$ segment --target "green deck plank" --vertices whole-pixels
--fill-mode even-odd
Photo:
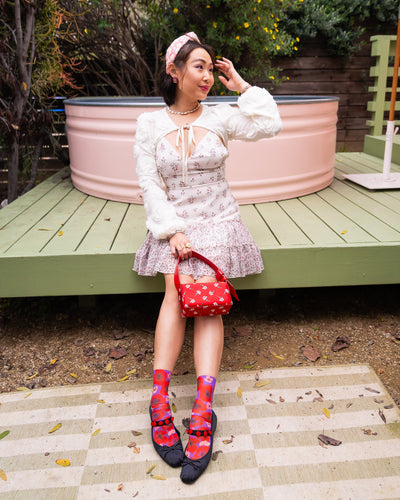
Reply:
[[[315,211],[310,210],[306,203],[302,200],[307,198],[306,196],[299,199],[296,198],[279,202],[278,203],[298,226],[301,227],[304,232],[307,236],[314,244],[319,246],[330,245],[339,245],[345,243],[342,237],[331,229],[324,221],[324,220],[319,213],[319,206],[317,206]],[[322,199],[320,205],[323,205]]]
[[[331,185],[332,189],[341,195],[352,201],[364,210],[372,214],[381,221],[397,231],[397,235],[393,235],[395,239],[394,241],[398,241],[400,237],[400,218],[397,213],[378,202],[372,197],[370,192],[366,190],[361,192],[353,186],[345,183],[334,180]]]
[[[49,178],[39,184],[34,188],[4,208],[0,210],[0,229],[1,229],[15,218],[22,214],[26,209],[30,207],[44,196],[61,182],[66,182],[65,178],[69,173],[69,168],[64,168]]]
[[[274,235],[261,216],[258,209],[259,205],[241,205],[240,210],[241,216],[243,221],[246,226],[259,247],[261,248],[272,247],[276,247],[280,245]]]
[[[277,203],[278,202],[269,202],[271,203],[257,204],[257,210],[259,211],[265,222],[281,245],[309,245],[311,242],[304,233]]]
[[[7,251],[8,255],[18,255],[25,256],[38,254],[51,240],[64,238],[64,227],[73,214],[82,203],[87,196],[73,188],[49,213],[38,222],[28,231]]]
[[[106,200],[86,195],[75,190],[82,197],[86,197],[81,205],[77,209],[72,216],[63,227],[63,236],[54,238],[42,249],[42,255],[62,255],[74,253],[84,239],[86,234],[90,229],[107,202]]]
[[[8,224],[4,226],[0,232],[0,253],[5,251],[14,244],[28,231],[46,216],[71,191],[72,188],[70,183],[65,181],[59,183],[44,196],[23,211],[20,215],[16,217]]]
[[[372,199],[393,211],[400,214],[400,197],[393,196],[392,192],[389,192],[385,190],[369,190],[362,186],[356,183],[349,181],[345,181],[347,185],[347,183],[351,183],[352,188],[356,190],[361,193],[368,193],[368,196]],[[339,171],[337,167],[338,172],[346,174],[354,173],[353,167],[341,166]]]
[[[128,209],[114,241],[111,250],[112,253],[135,253],[144,240],[147,232],[146,225],[146,216],[144,208],[142,205],[129,205]]]
[[[324,220],[327,225],[337,234],[340,234],[343,239],[346,243],[360,243],[365,242],[372,243],[378,241],[358,225],[339,211],[335,207],[319,196],[319,194],[312,194],[307,196],[302,197],[301,200],[307,207]]]
[[[109,252],[112,246],[121,224],[129,207],[128,203],[110,201],[107,202],[101,211],[90,229],[81,243],[75,251],[80,254],[93,253],[100,253]]]
[[[322,190],[319,194],[325,201],[337,207],[337,209],[356,224],[360,226],[379,242],[391,242],[400,240],[400,234],[386,224],[381,221],[374,215],[366,211],[354,202],[343,196],[331,189],[332,190]]]

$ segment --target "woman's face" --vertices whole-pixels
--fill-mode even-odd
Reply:
[[[196,48],[191,52],[185,65],[182,69],[176,68],[176,76],[178,79],[178,92],[194,100],[204,100],[207,96],[214,82],[213,72],[214,68],[210,55],[204,48]]]

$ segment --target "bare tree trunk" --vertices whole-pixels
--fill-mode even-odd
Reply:
[[[7,195],[8,203],[10,203],[17,198],[18,190],[18,177],[19,155],[19,143],[18,139],[17,134],[13,134],[11,141],[12,141],[9,149],[10,153],[9,157],[7,161],[8,175],[8,191]]]

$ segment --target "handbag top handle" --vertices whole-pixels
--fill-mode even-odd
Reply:
[[[222,282],[227,282],[230,290],[233,296],[239,301],[239,299],[233,286],[229,281],[221,270],[211,261],[202,255],[197,252],[193,250],[192,252],[192,256],[201,260],[210,266],[215,272],[217,281]],[[179,291],[180,286],[179,273],[179,264],[182,258],[178,257],[177,265],[176,266],[174,276],[174,283],[177,290]]]

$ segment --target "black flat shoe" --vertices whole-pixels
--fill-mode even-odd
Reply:
[[[213,440],[213,436],[215,432],[217,425],[217,417],[213,410],[212,414],[211,435],[209,429],[204,429],[194,430],[188,429],[187,433],[195,435],[198,433],[196,432],[210,436],[211,440],[209,451],[201,458],[196,460],[192,460],[185,455],[183,459],[182,468],[180,477],[182,481],[187,484],[191,484],[197,480],[206,469],[210,461],[212,454]]]
[[[158,454],[166,463],[172,467],[179,467],[182,463],[184,456],[184,452],[180,438],[180,433],[173,424],[174,429],[177,434],[179,439],[174,445],[170,446],[166,446],[158,445],[155,441],[153,437],[153,426],[160,426],[167,425],[173,422],[173,417],[168,418],[160,421],[154,421],[152,418],[152,411],[150,405],[149,409],[150,417],[152,421],[151,436],[154,448]]]

